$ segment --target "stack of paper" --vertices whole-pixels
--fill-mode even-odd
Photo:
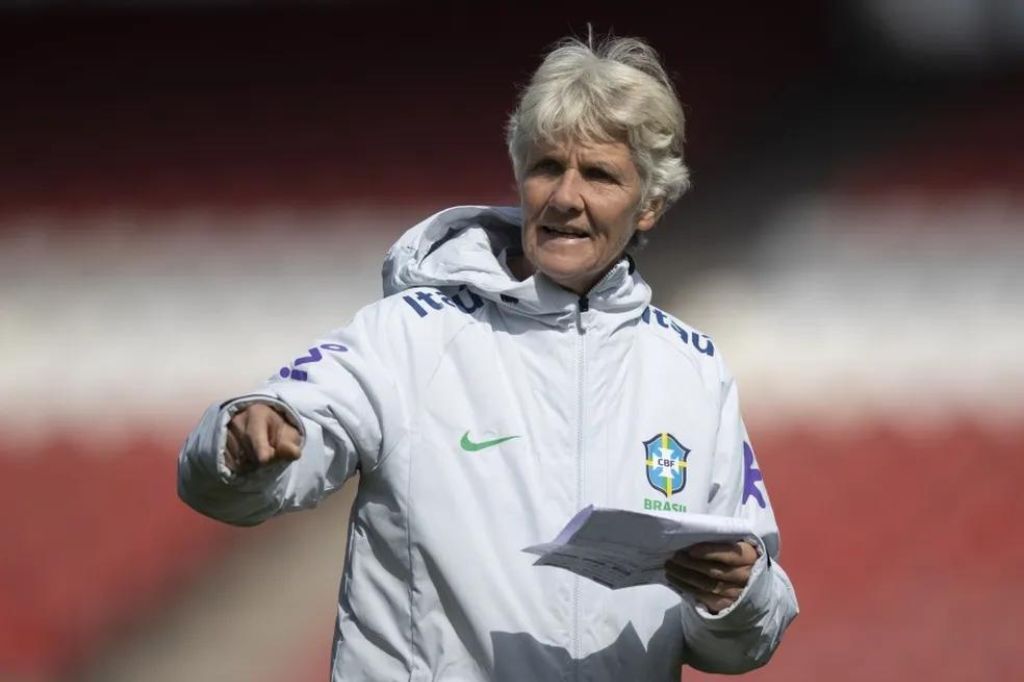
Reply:
[[[561,567],[613,589],[646,584],[666,584],[664,570],[665,562],[679,550],[701,542],[731,543],[756,536],[748,521],[732,517],[698,514],[686,514],[677,520],[630,511],[588,507],[572,518],[552,542],[526,547],[523,551],[541,556],[534,565]]]

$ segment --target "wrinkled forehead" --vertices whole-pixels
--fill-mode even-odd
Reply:
[[[571,156],[578,156],[585,159],[604,160],[621,163],[632,159],[632,152],[627,142],[621,139],[610,137],[598,139],[567,135],[559,138],[540,139],[528,145],[526,152],[527,158],[531,160],[544,157],[563,158]]]
[[[577,119],[551,121],[549,125],[538,131],[532,142],[533,147],[555,147],[559,146],[590,147],[609,144],[620,143],[629,146],[629,137],[626,130],[604,121],[582,118]]]
[[[577,151],[592,155],[605,156],[610,155],[633,157],[633,152],[627,132],[619,128],[600,124],[596,121],[577,120],[555,126],[547,126],[537,131],[533,137],[527,140],[526,156],[530,158],[546,154],[564,154],[570,151]]]

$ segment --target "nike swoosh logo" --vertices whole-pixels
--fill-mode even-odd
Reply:
[[[469,439],[469,430],[461,437],[460,445],[463,450],[470,452],[474,452],[498,445],[505,442],[520,437],[515,435],[478,442],[474,442]]]

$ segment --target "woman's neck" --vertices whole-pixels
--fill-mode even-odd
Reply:
[[[509,254],[506,261],[507,266],[515,279],[522,281],[535,274],[536,269],[533,265],[522,253],[518,254]]]

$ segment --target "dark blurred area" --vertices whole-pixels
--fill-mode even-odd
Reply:
[[[586,35],[587,20],[600,32],[644,35],[662,52],[691,111],[691,159],[695,168],[723,153],[756,122],[750,112],[763,109],[781,92],[798,94],[842,63],[829,44],[831,17],[818,2],[794,3],[792,17],[761,7],[734,14],[699,7],[673,20],[653,20],[656,12],[601,11],[590,5],[454,4],[384,2],[380,3],[185,3],[124,10],[110,4],[91,9],[48,8],[6,14],[0,39],[13,59],[2,122],[4,206],[28,207],[58,203],[75,206],[109,202],[142,204],[361,201],[429,198],[436,202],[515,198],[501,135],[504,121],[544,48],[566,34]]]
[[[669,213],[639,262],[660,306],[715,334],[744,389],[747,416],[783,531],[784,555],[804,610],[773,663],[750,677],[765,680],[1015,679],[1024,675],[1017,651],[1024,594],[1013,575],[1024,553],[1010,538],[1024,505],[1014,487],[1024,470],[1024,201],[1024,3],[1011,0],[937,0],[690,4],[173,1],[117,2],[0,2],[0,420],[0,494],[8,503],[0,525],[0,679],[20,682],[64,680],[309,680],[325,678],[350,489],[324,509],[248,532],[219,526],[186,510],[174,496],[174,459],[178,445],[205,404],[248,389],[296,348],[378,296],[380,256],[401,231],[439,208],[459,203],[517,203],[503,136],[505,119],[546,48],[564,35],[635,35],[649,40],[672,73],[688,116],[687,160],[695,186]]]

